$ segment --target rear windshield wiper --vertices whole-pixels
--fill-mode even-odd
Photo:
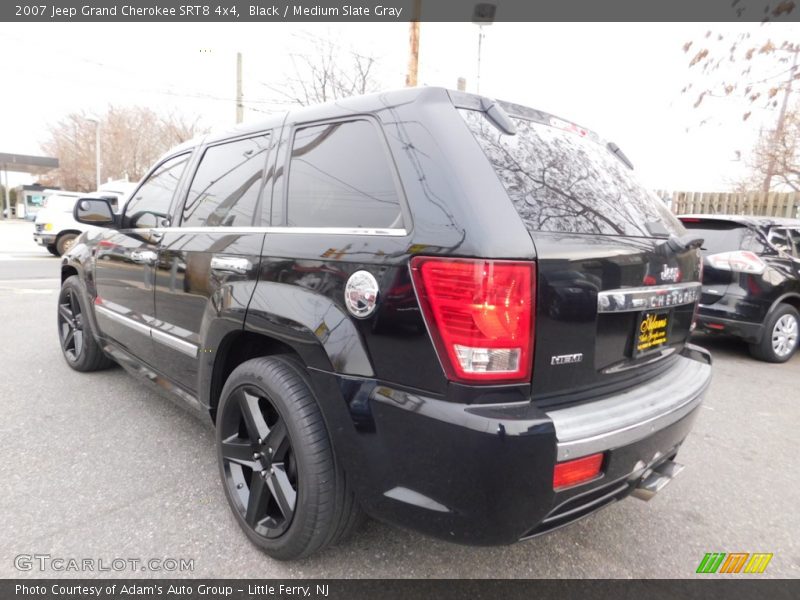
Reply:
[[[696,238],[691,235],[677,236],[672,234],[667,240],[659,244],[656,248],[657,253],[664,255],[678,254],[688,250],[701,249],[704,239],[702,238]]]
[[[629,159],[619,147],[619,146],[612,142],[607,143],[607,148],[624,164],[630,169],[633,170],[634,168],[633,163]]]

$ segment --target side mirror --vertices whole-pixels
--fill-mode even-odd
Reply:
[[[116,223],[116,219],[109,200],[104,198],[82,198],[77,201],[73,210],[73,216],[76,221],[83,224],[102,227],[113,227]]]

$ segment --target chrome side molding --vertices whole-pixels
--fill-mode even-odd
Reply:
[[[99,304],[95,304],[95,311],[96,315],[103,316],[110,320],[130,328],[160,343],[176,350],[192,358],[196,358],[198,353],[198,346],[174,336],[153,328],[145,324],[120,314]]]
[[[222,227],[161,227],[153,229],[143,229],[135,230],[155,234],[173,233],[184,234],[233,234],[237,235],[246,234],[304,234],[366,236],[402,237],[408,235],[409,231],[404,228],[391,228],[325,227],[266,226]]]

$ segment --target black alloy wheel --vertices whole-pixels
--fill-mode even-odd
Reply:
[[[297,502],[298,490],[298,479],[297,466],[285,422],[269,399],[257,388],[250,386],[241,386],[232,393],[229,406],[219,426],[221,430],[221,454],[226,485],[241,516],[256,534],[268,538],[276,538],[285,533],[291,523]]]
[[[84,319],[76,290],[67,288],[62,291],[59,299],[58,312],[58,324],[62,350],[69,362],[77,362],[81,357],[84,347]]]
[[[88,319],[87,308],[78,276],[73,275],[67,278],[62,285],[58,299],[57,321],[58,333],[62,352],[69,366],[75,370],[83,372],[94,371],[107,368],[115,363],[105,354],[95,338],[92,326],[92,322]]]
[[[218,464],[225,494],[238,524],[252,542],[273,558],[287,560],[308,556],[340,541],[357,525],[361,512],[334,452],[325,422],[304,365],[294,356],[276,355],[251,359],[236,367],[225,382],[216,413],[216,435]]]

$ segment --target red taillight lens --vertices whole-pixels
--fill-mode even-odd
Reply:
[[[553,484],[554,489],[562,488],[576,485],[593,479],[599,475],[601,470],[603,459],[603,454],[599,453],[577,459],[556,464],[554,469]]]
[[[535,266],[533,262],[493,260],[414,257],[411,262],[412,277],[424,317],[449,380],[495,383],[528,381],[531,375],[533,344]]]

